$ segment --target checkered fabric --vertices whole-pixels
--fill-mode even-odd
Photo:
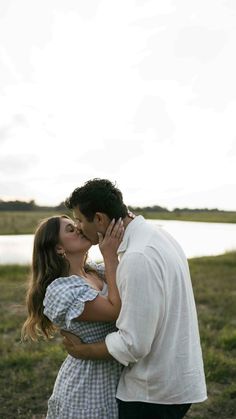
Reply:
[[[68,355],[60,369],[54,387],[53,392],[48,402],[48,406],[47,419],[118,419],[118,410],[115,396],[117,384],[123,367],[116,360],[102,361],[79,360]],[[52,282],[47,289],[44,301],[44,313],[51,321],[62,329],[69,331],[77,335],[86,343],[90,343],[104,340],[107,334],[116,330],[115,323],[91,322],[81,322],[73,320],[83,312],[84,306],[86,301],[90,301],[97,297],[99,291],[95,290],[81,277],[73,275],[69,277],[59,278]],[[95,265],[100,277],[104,276],[104,269],[103,265]],[[106,295],[107,291],[107,286],[104,282],[104,288],[99,294]]]

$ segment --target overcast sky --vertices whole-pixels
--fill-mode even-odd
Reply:
[[[110,178],[122,190],[126,204],[143,206],[156,204],[172,209],[176,207],[236,209],[236,34],[236,0],[118,0],[0,0],[0,199],[34,200],[41,205],[55,205],[64,200],[74,188],[95,177]]]

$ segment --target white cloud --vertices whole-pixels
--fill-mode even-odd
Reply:
[[[145,133],[150,130],[153,130],[155,134],[154,134],[157,141],[162,141],[169,137],[173,134],[174,128],[174,124],[166,110],[166,105],[163,99],[158,97],[150,96],[144,96],[142,101],[137,109],[134,121],[134,129]]]
[[[175,54],[179,57],[187,58],[188,60],[192,58],[204,63],[211,61],[216,58],[223,48],[226,42],[226,32],[222,30],[213,30],[206,27],[197,26],[183,27],[179,32],[177,38],[175,42]]]
[[[77,186],[92,177],[105,177],[117,182],[128,204],[134,205],[159,204],[163,206],[200,206],[235,208],[234,196],[235,158],[234,150],[236,93],[234,48],[235,28],[234,4],[229,1],[200,0],[196,2],[168,0],[164,2],[149,1],[111,2],[107,0],[79,1],[44,0],[38,3],[25,0],[19,1],[1,2],[0,17],[0,116],[0,139],[3,182],[1,192],[6,198],[14,195],[26,199],[33,199],[42,204],[58,204]]]

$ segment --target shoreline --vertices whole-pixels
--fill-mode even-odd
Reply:
[[[9,212],[0,211],[0,236],[9,235],[27,235],[34,234],[36,228],[40,221],[53,215],[59,215],[64,212],[52,211],[7,211]],[[148,220],[173,221],[205,223],[230,224],[236,224],[236,212],[222,212],[218,211],[194,212],[179,211],[173,212],[158,212],[136,211],[135,215],[143,215]],[[67,215],[72,216],[71,213],[66,212]]]

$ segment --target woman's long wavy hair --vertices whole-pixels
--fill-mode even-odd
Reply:
[[[32,339],[33,340],[37,340],[40,335],[47,339],[51,338],[55,332],[55,327],[47,317],[43,314],[43,302],[48,285],[54,280],[59,277],[69,275],[69,268],[70,268],[68,260],[56,252],[56,247],[59,242],[60,224],[61,218],[70,218],[65,215],[55,216],[42,220],[35,232],[32,262],[32,270],[27,292],[26,297],[26,304],[28,311],[28,316],[22,328],[22,340]]]

